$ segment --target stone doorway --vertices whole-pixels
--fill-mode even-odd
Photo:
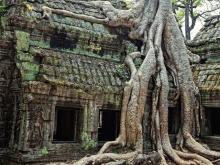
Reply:
[[[74,108],[60,107],[56,107],[55,112],[55,121],[54,128],[53,141],[54,143],[69,142],[77,142],[77,141],[79,137],[79,111],[81,110]]]
[[[110,110],[100,110],[99,113],[99,119],[98,136],[98,141],[108,141],[115,140],[119,133],[120,123],[120,111]]]

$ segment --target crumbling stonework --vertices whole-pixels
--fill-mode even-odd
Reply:
[[[102,18],[101,11],[90,6],[78,5],[73,1],[15,1],[13,0],[5,2],[7,10],[1,18],[4,22],[2,33],[2,39],[0,43],[1,83],[0,89],[2,94],[0,101],[0,123],[1,133],[0,140],[1,156],[4,160],[4,165],[7,161],[16,163],[27,162],[34,162],[61,161],[69,159],[77,159],[95,150],[89,151],[83,149],[81,140],[81,134],[86,133],[90,139],[97,143],[98,137],[99,110],[111,112],[113,119],[120,109],[124,81],[129,77],[123,62],[126,53],[138,48],[125,38],[120,38],[114,29],[109,29],[105,26],[63,16],[55,14],[49,19],[42,18],[42,6],[45,5],[52,7],[77,11],[78,13],[82,12]],[[78,122],[74,129],[74,141],[69,142],[65,141],[61,141],[55,142],[55,133],[56,129],[60,129],[57,123],[64,119],[56,115],[73,115]],[[76,110],[76,113],[67,113],[66,109]],[[63,109],[62,113],[57,110]]]
[[[204,26],[193,40],[188,43],[188,45],[191,51],[198,54],[201,58],[201,63],[193,67],[195,83],[199,88],[201,96],[201,100],[203,108],[202,114],[201,124],[202,122],[201,134],[202,138],[212,149],[219,150],[220,134],[219,129],[218,118],[220,110],[220,51],[219,43],[220,35],[220,16],[216,15],[211,17],[205,21],[205,25]]]
[[[52,8],[67,10],[98,17],[99,18],[104,18],[100,9],[93,6],[89,6],[82,3],[80,5],[72,0],[62,0],[58,1],[50,0],[6,0],[7,12],[1,17],[3,24],[2,34],[0,44],[0,89],[1,93],[0,98],[0,155],[4,162],[27,163],[37,163],[38,164],[51,161],[63,161],[77,159],[87,154],[95,152],[103,143],[99,139],[99,131],[102,124],[100,112],[112,112],[112,116],[117,116],[113,122],[117,125],[116,121],[118,117],[116,113],[120,112],[124,83],[129,77],[129,73],[123,63],[125,55],[141,48],[139,41],[131,42],[126,38],[127,30],[110,28],[102,25],[68,17],[53,13],[50,18],[43,18],[42,7],[45,5]],[[204,106],[212,103],[219,107],[218,100],[219,96],[218,76],[219,64],[200,64],[195,67],[195,77],[202,93],[202,101]],[[77,110],[73,115],[79,124],[74,129],[74,135],[75,141],[55,141],[54,135],[56,130],[58,119],[57,120],[58,108]],[[85,132],[91,140],[98,141],[98,145],[89,151],[82,148],[82,141],[80,135]],[[153,149],[149,142],[149,128],[148,123],[149,111],[146,110],[144,120],[146,124],[144,127],[145,151],[147,152]],[[170,86],[170,100],[176,96],[176,85],[171,75],[169,78]],[[196,53],[200,53],[197,49],[199,42],[193,41],[190,45],[191,49]],[[117,1],[112,0],[113,4],[120,8],[126,8],[126,4],[121,1]],[[170,107],[178,109],[178,100],[174,101],[170,101]],[[178,112],[174,114],[174,118],[178,117]],[[173,126],[178,122],[174,119]],[[142,62],[136,61],[137,66]],[[150,105],[145,109],[151,109]],[[212,81],[210,86],[208,80]],[[202,56],[208,54],[204,52]]]

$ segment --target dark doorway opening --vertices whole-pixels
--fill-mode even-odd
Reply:
[[[169,107],[168,110],[168,130],[169,134],[177,134],[180,126],[181,117],[181,113],[180,113],[181,111],[176,107]]]
[[[110,110],[100,110],[99,113],[99,120],[98,137],[98,141],[106,141],[115,140],[119,133],[120,123],[120,111]]]
[[[211,135],[214,136],[220,136],[220,123],[219,125],[220,121],[220,108],[206,108],[206,112],[205,110],[206,114],[207,124]]]
[[[52,48],[63,49],[67,49],[72,50],[77,47],[76,46],[76,45],[78,41],[78,39],[77,38],[73,39],[70,39],[67,35],[67,34],[64,30],[61,32],[55,31],[55,32],[51,38],[50,43],[50,47]]]
[[[79,136],[79,109],[70,108],[62,107],[56,107],[55,112],[55,122],[54,127],[53,142],[75,142],[78,140]]]

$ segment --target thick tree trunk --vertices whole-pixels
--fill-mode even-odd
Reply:
[[[220,157],[218,152],[207,150],[200,144],[194,140],[191,134],[195,135],[199,133],[199,124],[198,109],[196,97],[198,91],[194,84],[186,47],[184,41],[173,14],[171,4],[169,0],[137,0],[133,7],[128,10],[119,10],[114,8],[109,2],[102,1],[78,2],[81,3],[89,3],[101,8],[106,17],[105,19],[101,19],[58,9],[52,9],[48,7],[43,7],[44,17],[48,17],[53,13],[60,14],[88,21],[104,24],[115,27],[120,26],[129,27],[131,31],[129,35],[131,39],[139,39],[143,41],[143,45],[140,52],[135,52],[127,55],[125,62],[131,73],[131,78],[125,85],[122,105],[120,131],[119,137],[114,141],[106,143],[97,155],[84,158],[75,164],[95,164],[97,159],[101,163],[122,159],[133,160],[141,153],[143,153],[143,130],[142,126],[143,116],[147,99],[149,81],[153,76],[155,79],[155,84],[152,96],[151,126],[151,137],[156,150],[161,158],[160,164],[167,165],[165,155],[176,164],[186,165],[195,164],[213,164],[207,159],[215,159]],[[171,145],[168,133],[168,94],[169,90],[168,75],[168,68],[177,84],[178,95],[181,101],[181,109],[182,113],[181,124],[178,135],[177,144],[179,151],[174,150]],[[120,145],[134,150],[134,152],[123,154],[104,153],[113,145]],[[143,62],[139,68],[136,68],[133,61],[141,56],[145,56]]]

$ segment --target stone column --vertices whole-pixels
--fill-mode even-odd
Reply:
[[[93,100],[89,100],[87,104],[84,109],[83,118],[83,132],[89,133],[88,134],[89,136],[96,141],[97,141],[98,131],[98,116],[99,114],[97,106],[95,101]]]

